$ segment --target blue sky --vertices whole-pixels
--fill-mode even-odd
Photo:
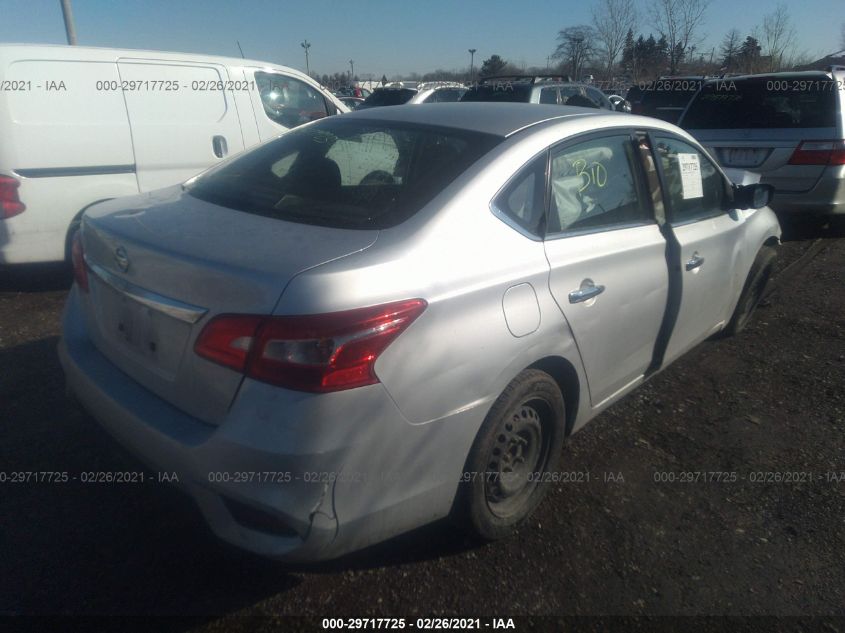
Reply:
[[[558,29],[589,22],[591,1],[529,0],[519,3],[514,0],[358,0],[274,0],[72,0],[79,43],[83,45],[153,49],[239,56],[236,40],[240,41],[246,56],[304,69],[303,38],[311,42],[311,68],[323,74],[349,69],[348,59],[354,59],[356,74],[392,75],[441,69],[453,70],[469,66],[469,48],[477,48],[476,63],[495,53],[514,63],[542,66],[555,47]],[[0,42],[66,43],[59,0],[0,0]],[[797,32],[797,47],[816,58],[839,49],[841,23],[845,22],[842,0],[806,0],[789,8]],[[745,35],[762,22],[762,15],[774,8],[772,0],[712,0],[702,32],[706,36],[700,50],[717,47],[725,32],[735,26]],[[638,30],[647,33],[652,30],[643,9]]]

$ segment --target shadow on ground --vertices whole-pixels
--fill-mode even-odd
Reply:
[[[23,292],[38,292],[69,289],[73,280],[72,272],[65,263],[51,263],[49,264],[19,265],[0,265],[0,291]]]
[[[52,337],[0,351],[0,399],[4,404],[4,423],[0,428],[0,463],[8,481],[0,484],[0,559],[8,572],[0,575],[0,613],[35,614],[113,614],[218,616],[234,612],[296,587],[302,581],[296,571],[325,572],[369,569],[451,555],[472,546],[445,523],[424,528],[337,561],[311,566],[295,566],[263,559],[222,544],[210,531],[190,498],[168,484],[155,482],[155,476],[104,432],[77,403],[65,395],[63,376],[56,353],[57,337]],[[83,472],[144,472],[145,483],[108,484],[82,483]],[[67,473],[67,482],[11,483],[8,478],[14,473],[47,473]]]

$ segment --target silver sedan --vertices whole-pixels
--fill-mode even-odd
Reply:
[[[765,185],[733,186],[703,148],[681,129],[655,119],[580,108],[519,104],[460,103],[362,111],[309,124],[218,165],[181,186],[95,205],[87,212],[73,250],[76,280],[66,307],[59,351],[70,389],[103,426],[167,480],[177,482],[194,498],[214,532],[231,543],[270,557],[311,560],[334,557],[447,516],[484,540],[501,538],[532,513],[557,477],[563,439],[701,341],[719,332],[735,333],[746,325],[772,269],[780,228],[767,203],[772,189]]]

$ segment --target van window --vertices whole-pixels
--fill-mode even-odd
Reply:
[[[430,126],[378,122],[332,117],[311,126],[290,132],[207,172],[186,187],[190,195],[214,204],[245,212],[292,222],[355,229],[379,229],[397,225],[413,215],[479,158],[504,139],[497,136]]]
[[[288,128],[292,128],[330,115],[325,99],[321,93],[311,86],[304,82],[291,76],[257,71],[255,75],[256,86],[260,95],[265,114],[268,118],[276,123]]]
[[[732,81],[728,80],[707,83],[693,100],[683,118],[681,126],[686,129],[807,128],[835,127],[836,95],[839,88],[825,75],[812,79],[799,75],[787,77],[774,76]]]

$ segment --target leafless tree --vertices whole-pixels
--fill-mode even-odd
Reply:
[[[585,63],[592,59],[596,51],[597,33],[590,25],[579,25],[560,30],[558,36],[559,43],[552,57],[560,60],[569,68],[574,80],[579,80]]]
[[[605,63],[607,79],[612,79],[613,66],[623,49],[627,32],[636,28],[637,14],[634,0],[598,0],[592,11],[592,22],[602,47],[601,53]]]
[[[795,39],[795,31],[793,27],[787,6],[779,3],[774,12],[764,15],[762,24],[764,54],[770,57],[770,71],[782,70],[785,65],[785,58],[790,56],[789,50]]]
[[[701,25],[710,0],[651,0],[649,7],[649,14],[653,25],[660,35],[666,38],[669,48],[670,73],[676,73],[680,62],[690,45],[694,44],[700,37],[698,30]]]
[[[742,37],[738,29],[734,28],[729,31],[725,36],[722,42],[720,51],[721,55],[721,64],[726,72],[730,72],[735,69],[738,63],[738,57],[740,52],[740,48],[742,44]]]

